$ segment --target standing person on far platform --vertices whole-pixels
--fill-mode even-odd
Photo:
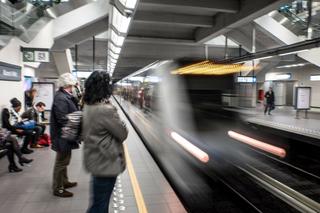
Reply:
[[[274,104],[275,102],[275,97],[272,87],[271,88],[270,86],[269,91],[266,92],[264,97],[266,98],[266,101],[264,113],[265,115],[268,111],[268,115],[271,115],[270,111],[274,110],[275,106]]]
[[[64,73],[59,78],[59,89],[56,93],[54,99],[51,112],[50,125],[50,132],[52,140],[52,148],[56,153],[56,157],[53,174],[53,195],[60,197],[72,197],[74,194],[66,190],[68,188],[74,187],[78,184],[75,182],[71,182],[68,180],[67,169],[71,159],[71,155],[72,149],[76,149],[80,147],[77,141],[70,141],[62,138],[62,128],[68,123],[68,119],[67,115],[79,110],[73,100],[72,91],[78,80],[70,73]]]
[[[123,142],[127,137],[128,133],[125,125],[120,119],[116,109],[112,104],[109,99],[111,95],[110,80],[108,73],[95,71],[90,75],[85,84],[85,86],[83,120],[83,126],[82,126],[84,146],[84,165],[86,170],[92,175],[91,192],[92,192],[90,205],[87,213],[108,213],[109,201],[118,175],[124,171],[125,167],[125,162]]]

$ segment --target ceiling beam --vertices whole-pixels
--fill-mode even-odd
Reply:
[[[144,5],[156,7],[170,7],[189,8],[193,8],[196,10],[201,10],[219,12],[231,13],[235,13],[239,11],[240,5],[239,0],[141,0],[139,4],[143,7]]]
[[[161,60],[166,60],[186,58],[191,58],[200,60],[205,59],[206,55],[205,46],[192,46],[182,45],[160,44],[156,43],[151,45],[142,43],[125,43],[121,54],[121,58],[123,57],[130,58],[134,57],[135,58],[144,58],[148,59],[149,58]],[[209,58],[214,59],[223,59],[225,52],[225,47],[209,47],[208,52]],[[229,48],[228,52],[230,53],[230,57],[233,56],[238,56],[238,48]]]
[[[291,2],[290,0],[265,0],[261,1],[253,0],[246,0],[248,1],[243,1],[243,5],[241,5],[241,11],[235,14],[229,15],[231,14],[219,14],[214,17],[214,27],[210,28],[200,28],[196,30],[195,34],[195,38],[197,42],[202,43],[206,42],[220,35],[224,34],[233,29],[241,26],[252,21],[257,18],[268,13],[269,12],[277,9],[286,3]]]
[[[209,16],[184,15],[180,14],[168,13],[164,13],[144,11],[137,11],[134,17],[134,22],[137,23],[145,23],[162,24],[179,26],[200,27],[212,27],[213,25],[213,18]]]
[[[127,43],[131,43],[150,44],[157,44],[176,45],[181,45],[194,46],[198,46],[200,45],[193,40],[183,39],[179,39],[161,38],[141,37],[137,36],[128,36],[125,42]]]
[[[156,58],[142,58],[134,57],[128,58],[122,57],[118,60],[117,67],[118,68],[122,68],[139,67],[143,67],[157,60]]]

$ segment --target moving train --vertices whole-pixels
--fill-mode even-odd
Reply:
[[[244,84],[254,84],[254,82],[238,83],[236,78],[243,72],[248,72],[254,68],[239,64],[216,64],[210,61],[197,62],[191,61],[158,61],[116,83],[114,90],[114,97],[131,121],[162,170],[185,205],[189,212],[320,212],[320,190],[319,148],[302,140],[298,140],[291,135],[275,129],[249,122],[251,118],[256,116],[253,110],[240,108],[242,101],[252,101],[249,95],[242,94],[241,89]]]

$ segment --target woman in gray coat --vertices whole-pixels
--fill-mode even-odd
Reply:
[[[85,87],[83,117],[83,128],[84,154],[84,165],[86,170],[92,174],[92,184],[91,188],[92,194],[88,213],[104,213],[108,212],[109,201],[118,175],[125,170],[125,160],[124,151],[122,143],[127,137],[128,132],[126,126],[120,119],[116,109],[110,102],[109,100],[111,93],[110,80],[109,75],[105,72],[94,71],[90,76],[85,83]]]

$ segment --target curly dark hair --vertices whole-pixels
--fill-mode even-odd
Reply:
[[[111,96],[112,92],[111,86],[110,83],[110,78],[108,73],[107,72],[99,71],[94,71],[85,82],[85,90],[83,100],[85,104],[92,105],[103,101],[107,99]]]

